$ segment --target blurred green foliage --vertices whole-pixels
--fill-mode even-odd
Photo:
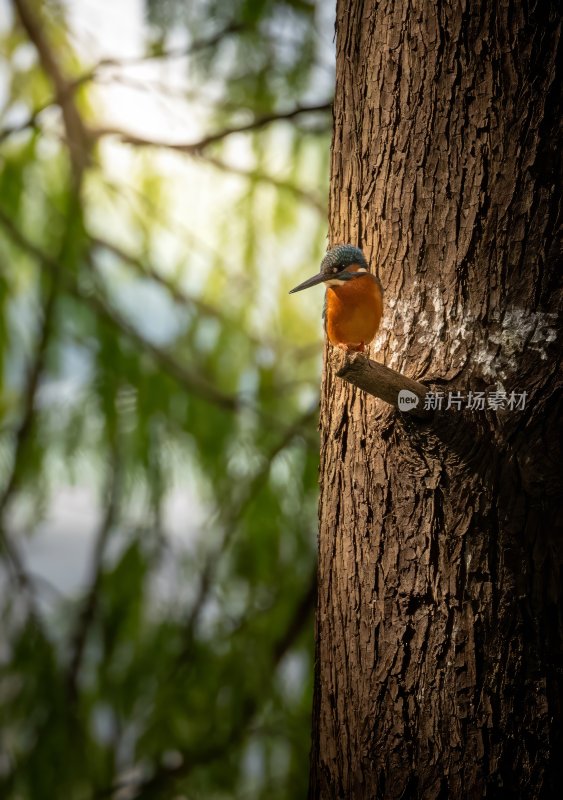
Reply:
[[[77,4],[3,0],[0,71],[0,609],[3,633],[0,655],[0,797],[28,800],[116,797],[171,798],[298,798],[306,793],[311,698],[317,467],[317,388],[320,359],[320,306],[311,298],[289,302],[286,289],[316,269],[324,248],[330,126],[330,49],[319,33],[320,4],[300,0],[197,0],[148,0],[141,56],[94,60],[78,45],[70,17]],[[140,98],[159,90],[130,69],[179,64],[186,81],[175,95],[198,120],[200,138],[187,136],[182,152],[143,132],[118,131],[105,121],[104,85],[141,83]],[[81,490],[79,514],[67,520],[65,504],[73,490]],[[56,558],[57,569],[49,568],[36,556],[42,545]],[[56,536],[61,524],[70,538]]]

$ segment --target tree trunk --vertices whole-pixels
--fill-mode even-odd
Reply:
[[[361,246],[385,287],[385,319],[371,356],[443,393],[461,392],[463,406],[438,413],[430,424],[411,421],[334,376],[334,352],[326,351],[321,413],[321,475],[317,647],[310,798],[548,798],[561,796],[563,664],[563,499],[560,430],[562,387],[558,313],[562,297],[558,273],[561,170],[558,163],[558,127],[561,114],[558,5],[553,2],[339,0],[337,10],[337,67],[330,217],[332,243],[347,242]],[[527,393],[524,410],[494,409],[494,391]],[[467,410],[469,392],[485,392],[486,409]]]

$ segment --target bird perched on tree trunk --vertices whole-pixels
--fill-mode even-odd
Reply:
[[[383,292],[380,281],[369,270],[367,262],[361,250],[350,244],[336,245],[327,252],[321,264],[320,272],[292,289],[291,294],[322,283],[327,287],[323,314],[326,332],[330,341],[333,345],[346,350],[364,351],[366,346],[373,340],[379,327],[383,308]]]

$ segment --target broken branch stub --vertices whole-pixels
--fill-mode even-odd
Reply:
[[[338,354],[336,360],[337,376],[376,397],[392,405],[402,412],[419,419],[429,420],[433,415],[433,411],[424,409],[425,397],[429,390],[427,386],[368,358],[364,354],[357,352],[343,352]]]

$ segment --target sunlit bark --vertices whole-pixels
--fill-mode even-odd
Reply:
[[[337,379],[327,350],[321,408],[321,478],[316,678],[310,798],[410,798],[555,797],[560,788],[562,681],[562,496],[559,439],[561,411],[560,333],[556,329],[562,293],[557,268],[561,178],[557,153],[561,76],[557,67],[560,21],[556,3],[421,2],[340,0],[337,11],[337,75],[330,214],[331,242],[361,245],[386,291],[382,332],[371,349],[371,356],[444,392],[461,392],[462,408],[437,417],[433,424],[404,422],[392,408]],[[525,410],[466,410],[468,392],[526,392]]]

